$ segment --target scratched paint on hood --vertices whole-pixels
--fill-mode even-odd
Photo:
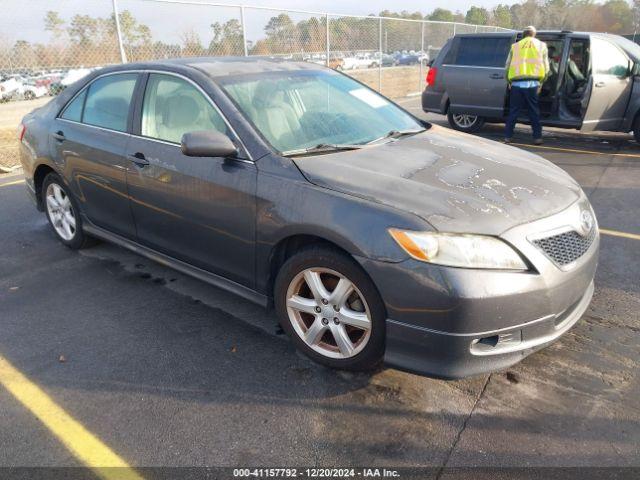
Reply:
[[[363,198],[416,214],[441,231],[482,233],[496,235],[516,225],[548,216],[562,210],[577,200],[580,195],[580,187],[566,172],[535,154],[485,139],[434,126],[424,133],[385,144],[346,152],[295,158],[295,162],[310,181],[321,186]]]

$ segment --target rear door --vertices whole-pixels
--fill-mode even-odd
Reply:
[[[591,40],[591,64],[592,74],[590,80],[591,93],[582,126],[582,130],[616,130],[621,126],[630,97],[633,83],[631,72],[631,60],[618,46],[604,39],[593,36]]]
[[[128,196],[125,171],[128,165],[124,155],[129,136],[128,132],[131,119],[131,107],[133,95],[139,74],[135,72],[123,72],[104,75],[94,80],[70,101],[60,115],[53,123],[50,134],[50,145],[63,169],[65,178],[70,181],[70,186],[83,212],[93,224],[125,237],[134,238],[135,232]]]
[[[443,71],[443,81],[449,97],[450,109],[453,113],[463,113],[482,116],[489,118],[499,118],[503,117],[507,85],[505,77],[505,65],[509,50],[515,37],[488,35],[460,36],[454,39],[454,44],[445,57],[442,67]]]

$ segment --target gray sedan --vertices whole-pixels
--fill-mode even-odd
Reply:
[[[43,210],[59,240],[71,248],[84,248],[97,239],[107,240],[277,311],[282,326],[300,350],[316,361],[335,368],[371,369],[383,361],[392,366],[434,376],[459,377],[506,367],[558,338],[578,321],[592,297],[599,239],[594,213],[583,191],[569,175],[536,155],[422,122],[387,99],[345,75],[314,64],[254,58],[201,58],[115,66],[95,71],[22,120],[21,157],[29,193],[39,209]]]

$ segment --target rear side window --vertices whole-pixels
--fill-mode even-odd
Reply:
[[[608,75],[620,78],[625,78],[629,72],[629,59],[618,47],[604,40],[594,37],[591,42],[593,55],[592,60],[592,66],[594,74]]]
[[[127,131],[127,120],[134,89],[138,75],[134,73],[125,73],[105,76],[94,81],[89,87],[82,117],[82,123],[123,132]]]
[[[448,63],[464,66],[497,67],[505,67],[506,61],[511,43],[511,38],[507,37],[460,37],[457,43],[447,56]]]
[[[87,90],[85,88],[81,93],[76,96],[73,101],[70,102],[62,113],[61,118],[73,121],[80,122],[82,118],[82,112],[86,95]]]

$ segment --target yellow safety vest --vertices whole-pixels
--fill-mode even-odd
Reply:
[[[508,78],[509,82],[516,80],[543,80],[546,76],[545,64],[543,54],[544,43],[532,37],[526,37],[511,46],[511,59],[508,70]]]

